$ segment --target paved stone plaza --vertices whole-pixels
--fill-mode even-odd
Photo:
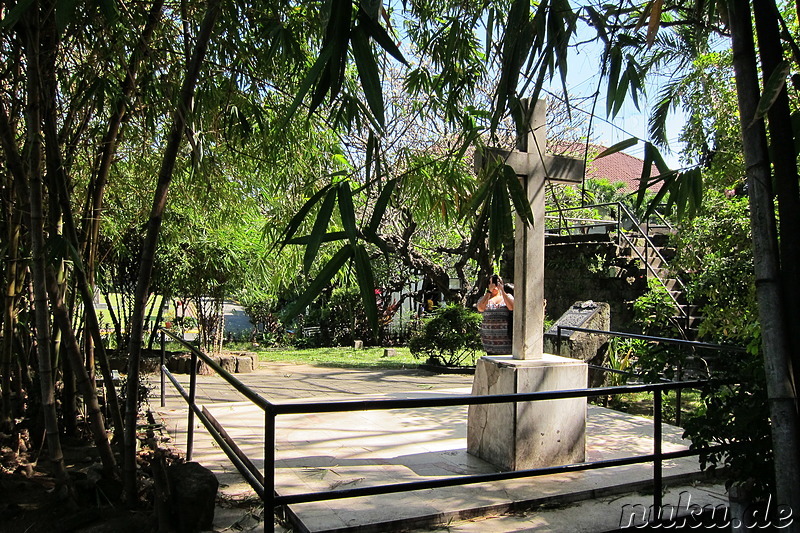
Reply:
[[[653,497],[634,492],[651,486],[652,465],[643,464],[525,479],[295,505],[290,509],[301,523],[294,526],[299,531],[347,531],[430,530],[447,523],[450,531],[607,531],[619,528],[626,504],[650,506]],[[466,453],[467,406],[456,407],[279,416],[276,440],[276,489],[280,495],[440,478],[455,475],[496,472],[498,468]],[[418,370],[353,370],[270,362],[255,373],[236,376],[270,401],[399,398],[470,394],[472,375],[440,375]],[[217,376],[198,376],[197,400],[207,408],[258,467],[263,468],[263,414]],[[653,453],[653,421],[590,405],[588,410],[586,436],[588,461]],[[219,477],[223,499],[238,500],[256,497],[201,425],[196,430],[193,459],[210,468]],[[664,478],[682,486],[665,495],[665,503],[677,498],[701,505],[725,503],[724,488],[718,485],[698,486],[689,482],[699,471],[695,456],[665,463]],[[176,392],[168,385],[166,408],[157,410],[175,446],[186,449],[186,409]],[[218,531],[255,524],[243,519],[241,509],[219,509],[214,525]],[[664,452],[685,449],[689,444],[681,438],[681,428],[664,425]],[[544,505],[547,510],[507,514],[515,501]],[[158,406],[158,393],[154,390],[150,400],[153,410]],[[179,378],[188,388],[188,375]]]

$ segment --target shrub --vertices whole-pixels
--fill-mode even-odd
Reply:
[[[481,315],[460,305],[452,304],[440,308],[434,312],[434,316],[424,320],[422,328],[409,339],[409,348],[413,356],[418,359],[424,359],[433,364],[440,364],[446,366],[466,366],[474,364],[476,354],[482,347],[480,337]]]

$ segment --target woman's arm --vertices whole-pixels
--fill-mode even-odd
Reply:
[[[512,294],[506,293],[501,285],[499,291],[502,296],[506,306],[510,311],[514,311],[514,298]]]
[[[491,293],[487,292],[478,300],[477,305],[477,311],[481,313],[485,311],[486,306],[489,301],[491,297]]]

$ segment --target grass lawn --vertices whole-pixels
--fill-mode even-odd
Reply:
[[[279,361],[312,364],[324,366],[364,368],[413,368],[424,362],[413,357],[408,348],[404,347],[393,348],[398,355],[388,357],[384,357],[384,347],[368,347],[358,350],[348,347],[328,347],[326,348],[300,349],[275,349],[258,352],[260,362],[275,362]]]
[[[288,348],[254,348],[247,343],[240,349],[257,352],[260,362],[285,362],[309,364],[323,366],[361,368],[377,368],[392,369],[415,368],[425,361],[414,358],[407,347],[392,348],[397,355],[384,357],[384,347],[368,347],[358,350],[351,347],[333,347],[304,349]],[[233,346],[226,346],[226,350],[237,350]]]
[[[619,394],[609,398],[608,404],[609,408],[625,412],[630,414],[652,418],[654,402],[652,392],[633,393]],[[694,412],[702,406],[702,399],[699,391],[691,389],[685,389],[681,396],[681,410],[684,415]],[[663,395],[663,419],[665,423],[674,423],[676,408],[676,395],[674,391]],[[599,398],[591,402],[598,405],[603,405]]]

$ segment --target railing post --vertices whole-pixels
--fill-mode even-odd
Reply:
[[[682,388],[678,388],[676,391],[676,408],[675,425],[680,427],[682,416],[681,410],[682,398]],[[677,366],[677,371],[676,380],[681,381],[683,376],[682,375],[682,363],[679,362]]]
[[[655,517],[661,518],[662,506],[662,494],[663,488],[662,465],[662,392],[660,388],[656,388],[654,391],[654,436],[653,434],[654,445],[654,504]]]
[[[556,339],[557,354],[555,354],[561,356],[562,329],[562,326],[558,325],[557,328],[557,341]]]
[[[263,475],[264,481],[263,493],[264,515],[264,529],[265,533],[273,530],[275,506],[274,502],[275,496],[275,455],[276,417],[272,409],[265,409],[264,451],[264,471]]]
[[[160,385],[161,389],[160,394],[160,405],[163,409],[165,406],[165,374],[164,370],[165,362],[165,334],[163,330],[161,330],[160,341]]]
[[[198,357],[194,351],[192,351],[191,358],[190,388],[189,395],[189,409],[188,418],[187,441],[187,447],[186,460],[191,461],[192,457],[194,426],[196,391],[196,381]]]

